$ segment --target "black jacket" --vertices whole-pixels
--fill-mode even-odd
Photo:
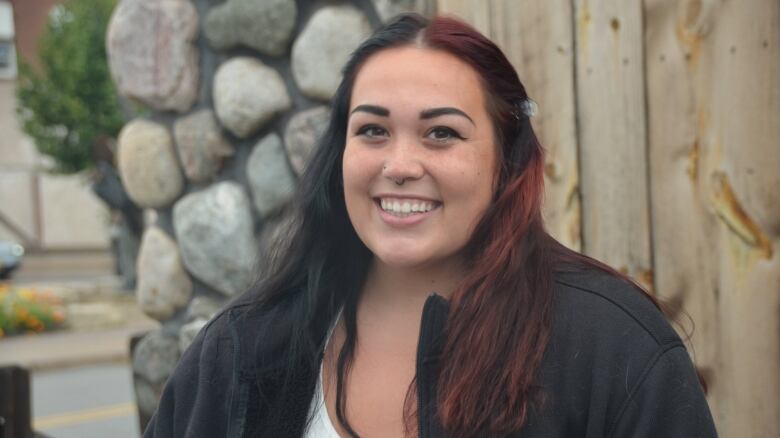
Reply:
[[[597,271],[578,273],[557,273],[554,285],[554,315],[552,336],[545,353],[539,376],[546,400],[543,405],[530,411],[526,426],[514,436],[526,438],[620,437],[687,438],[717,436],[712,418],[690,359],[680,339],[657,308],[638,290],[621,280]],[[273,370],[265,368],[254,352],[255,340],[270,333],[273,327],[254,305],[233,305],[218,315],[203,329],[183,356],[166,386],[156,413],[145,431],[144,437],[302,437],[320,365],[303,370],[294,390],[279,393]],[[448,303],[438,295],[431,295],[425,303],[418,347],[417,386],[420,438],[444,437],[435,414],[436,373]]]

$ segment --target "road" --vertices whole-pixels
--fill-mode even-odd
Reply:
[[[128,438],[140,436],[132,388],[131,371],[127,363],[80,366],[82,367],[33,372],[31,378],[34,429],[52,438]]]

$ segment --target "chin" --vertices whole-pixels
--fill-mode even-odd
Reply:
[[[411,251],[407,248],[369,248],[374,255],[376,259],[386,266],[395,268],[406,269],[415,268],[427,265],[431,262],[431,256],[415,251]]]
[[[393,268],[408,269],[422,266],[426,264],[427,260],[415,257],[411,257],[407,254],[375,254],[376,259],[383,264]]]

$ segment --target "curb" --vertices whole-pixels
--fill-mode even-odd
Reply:
[[[158,328],[158,323],[143,321],[128,326],[107,330],[56,332],[32,335],[28,335],[0,340],[0,365],[16,364],[32,371],[40,371],[93,364],[118,362],[129,363],[130,340],[134,335]]]

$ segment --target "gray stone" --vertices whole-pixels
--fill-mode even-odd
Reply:
[[[208,320],[200,318],[183,325],[179,331],[179,350],[183,353],[187,349],[194,339],[198,333],[208,322]]]
[[[174,110],[185,113],[197,99],[198,83],[198,52],[193,43],[197,35],[198,19],[195,7],[188,0],[122,0],[114,11],[108,27],[106,44],[110,69],[120,94],[139,101],[158,110]]]
[[[289,166],[281,140],[277,134],[273,133],[260,140],[253,149],[247,161],[246,171],[255,207],[262,217],[264,217],[282,207],[292,196],[295,186],[295,178]]]
[[[203,296],[197,296],[190,301],[187,310],[187,322],[199,319],[205,319],[209,320],[221,309],[224,304],[224,301],[219,301],[209,297]]]
[[[311,18],[293,44],[292,55],[292,69],[294,78],[298,86],[306,96],[317,99],[328,100],[333,96],[341,79],[341,70],[353,50],[366,38],[371,34],[372,29],[366,17],[357,9],[348,5],[327,6],[317,11]]]
[[[173,370],[179,358],[178,337],[163,334],[160,330],[149,333],[143,337],[136,346],[132,361],[132,366],[135,373],[153,386],[164,384],[166,380]]]
[[[137,263],[139,276],[137,291],[137,296],[141,309],[148,315],[161,321],[170,317],[179,309],[186,305],[192,293],[192,283],[182,264],[178,249],[175,242],[166,233],[156,226],[151,226],[145,231],[142,239],[141,248]]]
[[[240,44],[253,48],[267,55],[278,56],[285,54],[296,21],[297,13],[297,8],[294,0],[229,0],[224,3],[211,9],[207,15],[204,24],[204,32],[212,47],[219,50],[227,49]]]
[[[222,125],[241,138],[246,138],[258,130],[277,113],[285,111],[291,107],[291,101],[286,89],[285,83],[279,73],[254,58],[244,57],[236,57],[222,64],[218,69],[214,78],[214,104],[217,116]]]
[[[137,344],[133,354],[132,363],[134,387],[140,414],[147,418],[153,414],[157,407],[158,401],[162,393],[167,379],[173,371],[179,358],[178,337],[166,335],[159,331],[154,331],[143,337]]]
[[[232,146],[224,137],[213,112],[207,108],[178,119],[174,124],[174,136],[184,172],[189,180],[198,183],[212,181],[220,169],[224,158],[234,155],[234,150]]]
[[[128,123],[120,132],[118,142],[118,166],[122,182],[131,199],[141,207],[160,208],[172,203],[181,193],[184,187],[184,179],[178,165],[173,146],[173,142],[170,134],[166,127],[157,123],[141,119],[137,119]]]
[[[257,248],[253,234],[253,220],[251,214],[249,200],[243,188],[238,183],[225,181],[215,184],[200,192],[189,194],[175,204],[173,210],[173,220],[175,232],[184,263],[191,274],[223,293],[230,296],[243,292],[251,282]]]
[[[136,401],[138,405],[139,414],[149,419],[156,410],[158,405],[158,401],[162,393],[162,387],[165,385],[156,385],[159,387],[155,387],[148,382],[141,378],[135,378],[133,383],[135,391]]]
[[[330,118],[330,109],[326,106],[320,106],[297,113],[291,117],[285,130],[284,137],[285,145],[290,162],[296,174],[300,175],[303,171],[311,156],[314,149],[327,129]]]
[[[427,16],[431,16],[435,14],[436,6],[434,1],[430,0],[372,0],[378,15],[383,22],[387,22],[396,15],[405,12],[415,12]]]

